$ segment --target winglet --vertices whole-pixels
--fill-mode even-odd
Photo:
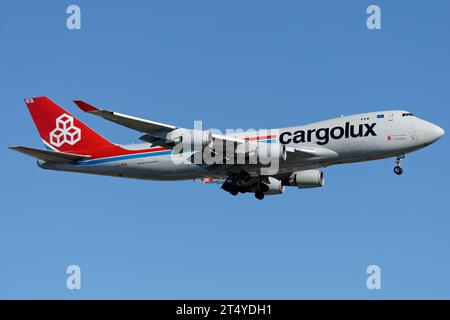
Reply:
[[[91,105],[83,101],[79,100],[75,100],[73,101],[82,111],[87,112],[92,112],[100,110]]]

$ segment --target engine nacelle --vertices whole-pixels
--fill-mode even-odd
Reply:
[[[276,159],[279,160],[286,160],[287,154],[286,146],[278,143],[265,143],[261,142],[256,145],[252,155],[256,155],[259,162],[267,164]]]
[[[203,148],[207,146],[211,147],[213,143],[212,133],[207,131],[193,130],[180,128],[172,131],[166,136],[166,142],[170,144],[176,145],[180,143],[186,144],[190,147],[194,146],[196,148]]]
[[[291,176],[289,180],[289,184],[296,186],[299,188],[311,188],[322,187],[324,184],[324,173],[320,170],[305,170],[301,171],[294,172]]]
[[[262,183],[264,186],[264,190],[263,190],[265,195],[271,195],[282,194],[284,191],[285,187],[280,180],[277,179],[272,177],[267,177],[267,181],[262,182]]]

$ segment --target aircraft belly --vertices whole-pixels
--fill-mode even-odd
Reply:
[[[131,159],[120,161],[108,161],[97,163],[82,162],[75,164],[61,164],[45,162],[40,164],[41,168],[61,171],[65,171],[121,177],[129,178],[155,180],[182,180],[196,178],[200,177],[204,175],[204,169],[187,161],[179,164],[173,163],[170,157],[164,156],[159,157],[152,157],[136,159]]]

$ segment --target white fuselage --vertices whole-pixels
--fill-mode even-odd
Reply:
[[[431,123],[413,116],[409,112],[396,110],[365,113],[361,114],[341,117],[300,126],[269,130],[270,134],[274,136],[273,140],[267,142],[283,144],[287,147],[292,149],[311,146],[325,148],[332,151],[332,154],[321,157],[306,157],[301,154],[289,153],[287,159],[280,161],[278,174],[328,166],[336,164],[373,160],[399,156],[422,148],[438,140],[445,133],[441,128]],[[234,172],[244,169],[251,174],[259,175],[259,165],[226,165],[212,166],[195,164],[187,159],[181,163],[173,163],[170,150],[167,151],[151,153],[147,155],[119,157],[91,160],[75,164],[62,164],[38,161],[39,166],[47,169],[153,180],[175,180],[192,179],[205,177],[218,178],[225,178]],[[149,144],[133,145],[132,148],[148,148]],[[255,131],[256,135],[267,135],[267,130]],[[237,137],[245,137],[246,133],[233,135]]]

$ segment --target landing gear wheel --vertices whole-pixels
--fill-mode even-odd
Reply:
[[[269,190],[269,186],[265,184],[261,183],[259,186],[259,189],[264,192],[270,191]]]
[[[230,194],[234,196],[235,196],[240,192],[238,190],[234,189],[233,189],[229,191]]]
[[[394,173],[398,175],[401,175],[403,172],[401,160],[405,158],[405,155],[404,154],[397,156],[397,157],[395,161],[396,165],[394,168]]]
[[[258,200],[262,200],[264,197],[264,193],[261,191],[257,191],[255,192],[255,196]]]
[[[394,173],[398,175],[401,175],[403,173],[403,169],[399,166],[395,166],[394,169]]]

